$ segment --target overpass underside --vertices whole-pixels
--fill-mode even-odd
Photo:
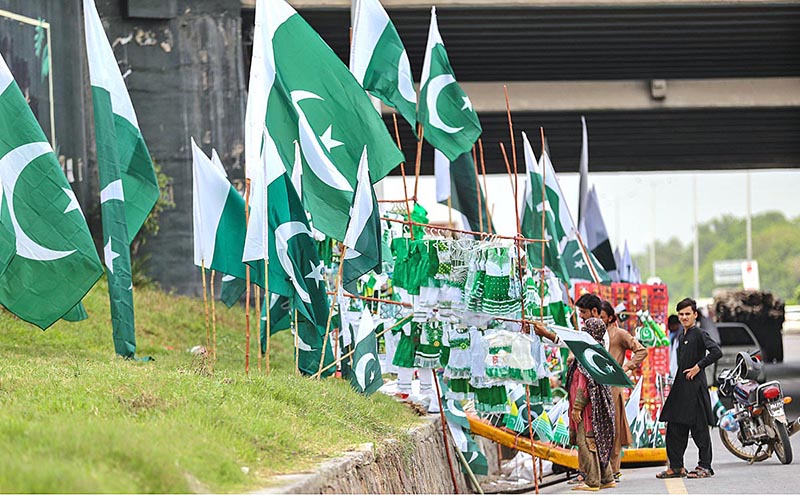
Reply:
[[[509,141],[503,85],[508,87],[515,129],[527,131],[539,154],[539,128],[543,126],[556,167],[561,171],[577,171],[580,144],[580,115],[585,115],[589,126],[591,166],[593,171],[773,168],[800,167],[800,32],[800,2],[727,1],[617,1],[575,2],[457,0],[436,2],[439,26],[457,77],[479,113],[484,131],[482,138],[489,172],[505,172],[498,143]],[[345,62],[349,58],[349,0],[307,0],[291,2]],[[420,76],[432,2],[383,0],[405,44],[416,79]],[[243,1],[244,40],[252,29],[254,0]],[[413,162],[413,134],[401,120],[401,138],[409,160]],[[432,152],[428,147],[423,160],[423,172],[432,173]],[[391,123],[391,109],[383,108],[386,121]],[[245,42],[245,65],[251,47]]]

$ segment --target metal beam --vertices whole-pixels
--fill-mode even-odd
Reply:
[[[767,5],[790,4],[797,3],[792,0],[440,0],[435,2],[437,6],[478,6],[482,7],[533,6],[589,7],[596,6],[653,6],[676,5],[695,5],[699,6],[718,5],[740,6],[751,5]],[[352,0],[287,0],[296,8],[329,8],[334,7],[349,8]],[[382,0],[382,4],[388,8],[411,8],[430,7],[433,2],[429,0]],[[246,8],[254,8],[257,0],[241,0],[241,7]]]

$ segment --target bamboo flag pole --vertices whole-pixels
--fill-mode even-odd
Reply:
[[[408,193],[405,169],[405,163],[404,161],[400,163],[401,173],[403,182],[404,197],[408,218],[411,221],[411,211]],[[398,148],[402,153],[402,149],[399,131],[396,113],[392,114],[393,119],[395,134]],[[414,240],[413,231],[412,229],[411,235],[411,239]]]
[[[419,136],[417,146],[417,151],[415,163],[415,177],[414,194],[413,199],[416,204],[418,201],[418,187],[420,174],[421,162],[421,156],[423,144],[424,128],[422,124],[418,122],[418,132]]]
[[[262,368],[261,343],[260,328],[263,314],[262,313],[263,307],[262,309],[261,299],[260,286],[254,283],[255,295],[255,299],[254,303],[258,308],[257,312],[258,316],[258,337],[256,340],[258,347],[258,352],[256,353],[258,357],[258,367],[259,373]]]
[[[476,175],[475,182],[476,186],[476,190],[478,209],[479,231],[484,232],[483,224],[483,220],[482,197],[480,183],[480,174],[478,169],[478,165],[476,153],[476,147],[473,143],[472,150],[473,163]]]
[[[210,354],[210,333],[209,312],[209,308],[207,294],[206,272],[205,267],[205,260],[201,258],[201,270],[202,280],[203,298],[205,314],[206,338],[206,355]]]
[[[447,458],[448,466],[452,480],[454,493],[459,495],[458,483],[455,474],[451,453],[451,447],[448,441],[447,430],[447,423],[442,402],[440,388],[437,375],[435,371],[431,370],[433,376],[433,380],[436,388],[437,396],[442,427],[443,443]]]
[[[481,168],[483,179],[485,199],[485,204],[484,204],[486,211],[487,219],[490,227],[492,224],[492,214],[490,213],[489,204],[488,189],[486,175],[486,171],[484,159],[484,154],[481,137],[478,140],[478,146]]]
[[[215,298],[215,270],[211,270],[210,287],[211,302],[212,320],[212,353],[213,361],[215,364],[217,357],[216,350],[217,352],[216,323]]]
[[[295,355],[295,371],[297,375],[301,375],[299,364],[299,327],[298,314],[297,309],[294,309],[294,319],[295,333],[294,337]]]
[[[330,329],[332,320],[333,312],[337,299],[336,297],[332,297],[332,301],[329,310],[324,337],[322,351],[318,369],[320,370],[314,376],[314,378],[321,378],[325,355],[330,334]],[[338,292],[341,282],[344,261],[347,249],[346,245],[342,244],[342,248],[340,256],[339,265],[337,275],[335,282],[335,288],[338,294]]]
[[[245,270],[246,272],[246,295],[245,318],[245,373],[249,374],[250,330],[250,266],[246,264]],[[249,222],[249,204],[251,183],[250,179],[246,179],[245,194],[245,212],[246,226]]]

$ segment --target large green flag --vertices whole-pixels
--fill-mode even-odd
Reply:
[[[105,33],[93,0],[84,0],[84,11],[87,53],[91,83],[100,188],[104,252],[104,259],[108,273],[114,345],[116,353],[125,357],[134,357],[136,349],[130,254],[130,244],[158,199],[159,189],[149,152],[139,129],[137,118],[114,55]]]
[[[76,197],[65,177],[49,143],[4,60],[0,54],[0,183],[3,187],[0,212],[0,304],[24,320],[46,329],[76,305],[102,274],[102,268],[86,222]]]
[[[578,238],[579,232],[570,212],[547,149],[545,148],[540,158],[538,174],[544,174],[546,194],[549,204],[552,209],[555,223],[555,237],[559,246],[559,250],[572,282],[582,281],[595,281],[595,273],[599,282],[604,283],[610,282],[611,279],[590,251],[583,249]],[[594,269],[590,268],[590,262]]]
[[[577,331],[555,325],[549,325],[550,329],[556,333],[561,340],[568,346],[580,363],[593,378],[599,383],[605,385],[630,388],[634,386],[621,367],[605,348],[587,333],[582,331]]]
[[[378,0],[357,0],[354,6],[353,25],[350,58],[350,70],[363,88],[392,108],[396,108],[413,129],[416,123],[416,107],[417,99],[408,56],[396,29]]]
[[[420,97],[418,112],[418,120],[423,126],[424,138],[435,148],[441,151],[449,160],[454,161],[462,154],[471,151],[473,144],[481,134],[482,129],[477,115],[469,98],[456,81],[443,41],[439,32],[435,7],[432,7],[426,52],[422,71]]]
[[[355,390],[366,395],[370,395],[379,389],[383,383],[381,368],[378,355],[374,320],[369,308],[364,308],[353,341],[354,350],[352,359],[354,372],[350,377],[351,384]]]
[[[259,184],[258,157],[263,149],[269,164],[279,163],[291,173],[295,166],[302,166],[302,202],[311,214],[314,228],[337,240],[344,239],[355,187],[359,160],[366,145],[370,156],[370,176],[373,182],[379,181],[404,159],[364,90],[337,56],[310,26],[283,0],[258,0],[256,4],[256,19],[251,77],[247,108],[245,146],[247,173],[253,184]],[[263,233],[259,224],[248,230],[244,260],[263,259]],[[263,191],[253,185],[253,210],[261,209]],[[259,213],[255,210],[250,222],[258,224]],[[262,132],[266,121],[266,133]]]
[[[523,211],[521,222],[521,232],[524,237],[531,239],[542,239],[546,240],[544,251],[544,264],[542,260],[542,243],[536,242],[527,244],[527,253],[530,266],[537,268],[544,266],[548,267],[559,279],[566,283],[570,282],[569,274],[560,253],[557,239],[558,233],[553,213],[548,198],[542,195],[542,176],[527,135],[523,132],[523,143],[527,182],[524,194]],[[542,233],[542,213],[543,209],[545,213],[545,229]]]
[[[247,275],[247,265],[242,260],[246,231],[245,201],[229,181],[223,166],[215,151],[210,160],[191,138],[193,162],[193,216],[194,260],[195,266],[217,271],[244,281]],[[264,287],[264,273],[263,262],[254,262],[250,272],[250,281]]]
[[[351,213],[351,217],[344,240],[347,249],[344,256],[342,272],[342,287],[352,294],[357,294],[357,279],[371,270],[381,274],[381,235],[382,237],[379,207],[369,176],[368,159],[367,149],[365,147],[359,167],[359,177]]]

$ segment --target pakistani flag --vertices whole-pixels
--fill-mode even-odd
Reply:
[[[601,211],[597,194],[593,185],[588,192],[584,204],[584,214],[580,221],[580,233],[586,244],[586,247],[605,270],[613,278],[611,273],[617,269],[612,248]]]
[[[356,80],[365,90],[399,112],[412,128],[415,129],[417,99],[408,56],[398,33],[379,0],[356,0],[353,7],[354,11],[350,58],[350,69]]]
[[[439,150],[451,161],[456,161],[460,155],[471,151],[473,145],[482,132],[480,122],[469,98],[457,83],[443,42],[439,32],[435,7],[432,7],[426,51],[422,70],[418,120],[424,127],[424,137],[433,147]]]
[[[227,175],[215,152],[216,161],[208,158],[192,138],[191,143],[193,162],[193,214],[194,262],[196,266],[214,270],[244,281],[246,277],[246,265],[242,260],[246,230],[245,201],[228,180]],[[250,280],[263,287],[264,283],[263,261],[250,270]]]
[[[369,308],[363,308],[360,321],[354,339],[354,351],[352,361],[354,365],[354,371],[350,378],[351,384],[355,390],[366,395],[370,395],[379,389],[383,383],[380,363],[378,359],[377,342],[375,331],[375,324]]]
[[[521,232],[524,237],[531,239],[545,239],[544,262],[542,260],[542,243],[528,243],[527,248],[527,253],[530,266],[538,268],[544,266],[548,267],[557,277],[565,283],[570,283],[569,272],[561,257],[559,249],[558,240],[563,231],[557,230],[555,219],[548,196],[542,194],[542,175],[526,133],[522,132],[527,181],[524,196]],[[542,210],[545,210],[545,231],[542,232]]]
[[[373,270],[377,273],[381,273],[381,228],[379,206],[370,180],[368,159],[368,152],[365,146],[359,166],[358,181],[351,210],[351,218],[343,241],[347,249],[344,256],[342,272],[342,287],[352,294],[357,294],[356,281],[363,275]]]
[[[603,346],[594,339],[587,332],[577,331],[554,325],[548,327],[557,334],[559,338],[563,340],[589,374],[599,383],[604,385],[624,387],[632,387],[633,384],[619,365]]]
[[[47,139],[4,60],[0,54],[0,183],[2,187],[0,214],[0,304],[22,319],[45,329],[75,307],[103,273],[84,215]]]
[[[579,197],[578,220],[579,224],[583,221],[586,211],[586,201],[588,197],[589,184],[588,169],[589,162],[588,141],[588,135],[585,117],[581,115],[582,131],[582,143],[579,167]]]
[[[343,240],[347,225],[357,179],[358,165],[365,145],[369,151],[370,176],[373,182],[379,181],[404,159],[364,90],[337,56],[310,26],[283,0],[257,0],[253,58],[246,116],[245,152],[247,177],[251,178],[255,202],[251,203],[253,229],[248,229],[244,260],[264,259],[263,217],[260,213],[264,200],[259,178],[259,157],[263,149],[269,165],[278,164],[291,172],[295,166],[302,166],[303,203],[310,213],[315,228],[334,239]]]
[[[450,435],[455,445],[465,458],[470,469],[475,475],[488,475],[488,462],[480,447],[471,436],[471,429],[467,418],[460,401],[450,399],[446,399],[449,390],[446,384],[440,378],[436,373],[433,378],[439,380],[442,403],[444,407],[445,417]],[[467,472],[462,464],[462,472]]]
[[[634,282],[635,274],[634,264],[628,248],[627,241],[625,241],[624,246],[623,253],[621,257],[619,268],[619,277],[621,282],[626,282],[630,283]]]
[[[441,151],[435,149],[434,156],[434,167],[436,186],[436,196],[437,202],[447,205],[450,198],[450,206],[462,214],[463,225],[466,230],[486,232],[490,233],[495,232],[486,214],[484,194],[477,180],[477,175],[472,154],[468,152],[462,154],[456,160],[451,162]]]
[[[628,399],[625,408],[626,417],[629,427],[633,425],[634,420],[635,420],[640,409],[641,394],[643,381],[643,378],[640,378]]]
[[[107,269],[115,351],[125,357],[133,357],[136,349],[130,257],[130,244],[158,199],[159,189],[149,152],[144,142],[132,104],[93,0],[84,0],[84,11],[87,53],[91,83],[99,176],[104,244],[104,258]]]
[[[595,281],[595,272],[601,283],[610,282],[610,278],[591,253],[585,253],[580,244],[578,237],[579,232],[573,220],[567,205],[566,198],[562,191],[556,174],[546,148],[540,158],[540,170],[544,175],[546,194],[554,215],[555,229],[555,236],[559,246],[561,257],[564,262],[572,282],[582,281]],[[591,262],[593,269],[589,266]]]

